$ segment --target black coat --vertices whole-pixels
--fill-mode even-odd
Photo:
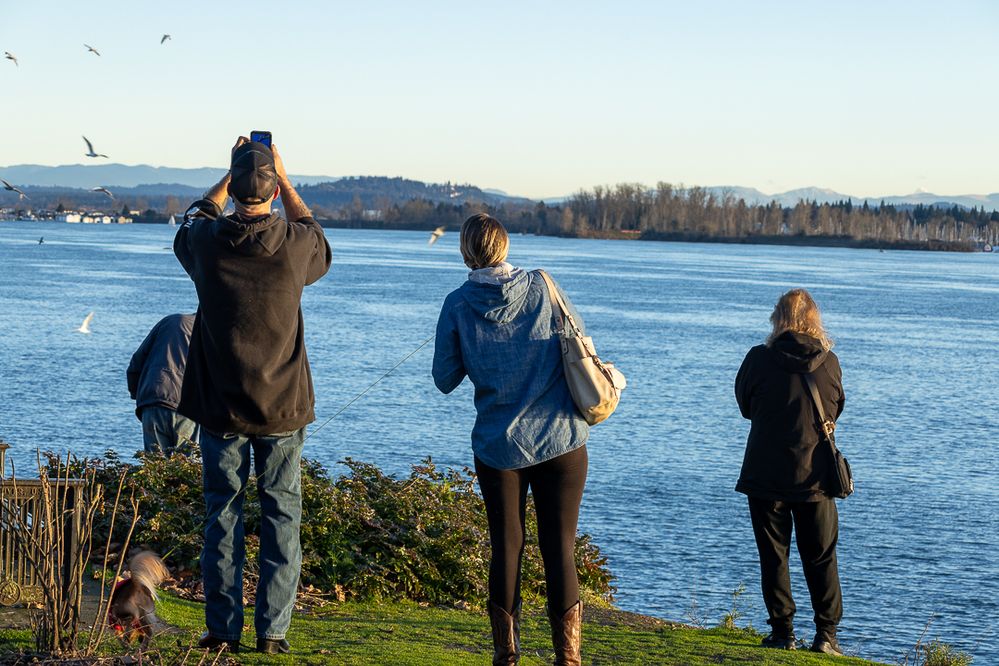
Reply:
[[[140,418],[143,407],[158,405],[176,411],[181,399],[181,390],[195,316],[188,314],[174,314],[163,318],[153,327],[133,355],[126,372],[127,384],[132,399],[136,401],[136,415]]]
[[[179,229],[174,242],[174,252],[196,286],[199,304],[178,411],[214,433],[272,434],[296,430],[314,420],[314,392],[304,341],[304,326],[300,303],[304,287],[317,281],[329,270],[332,254],[321,227],[311,217],[288,223],[277,213],[256,221],[245,222],[220,215],[214,203],[203,201],[195,204],[203,216],[190,219]]]
[[[827,497],[823,490],[832,471],[832,454],[827,445],[819,446],[820,431],[813,401],[801,374],[813,372],[827,418],[837,419],[843,410],[844,398],[841,369],[836,354],[822,349],[820,341],[806,335],[788,332],[777,338],[771,347],[759,345],[749,351],[738,373],[735,384],[736,398],[743,416],[752,421],[740,477],[736,490],[755,498],[796,502],[821,500]]]

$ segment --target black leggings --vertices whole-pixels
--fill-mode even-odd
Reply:
[[[510,613],[520,600],[521,561],[525,543],[525,513],[528,488],[532,491],[537,515],[539,546],[544,565],[548,603],[551,612],[560,614],[580,600],[574,552],[578,515],[587,473],[588,459],[586,447],[582,446],[568,453],[536,465],[514,470],[501,470],[490,467],[476,457],[475,467],[486,509],[490,536],[491,554],[489,577],[489,598]]]

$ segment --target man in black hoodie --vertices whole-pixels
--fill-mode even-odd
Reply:
[[[199,303],[178,411],[201,424],[206,509],[205,542],[201,563],[205,586],[207,631],[200,642],[203,647],[227,646],[238,651],[243,624],[242,568],[245,556],[242,509],[252,450],[261,506],[259,574],[255,611],[257,650],[267,653],[289,652],[288,631],[301,565],[300,531],[301,513],[300,458],[307,424],[314,420],[314,392],[304,342],[304,326],[300,303],[303,288],[321,278],[330,269],[331,251],[324,234],[290,183],[277,149],[240,137],[232,151],[230,172],[189,209],[174,241],[175,254],[196,285]],[[271,202],[280,195],[287,219],[271,210]],[[227,216],[222,214],[228,196],[232,196],[235,212]]]

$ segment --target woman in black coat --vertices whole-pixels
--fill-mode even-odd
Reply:
[[[826,493],[829,475],[833,473],[833,456],[828,444],[821,443],[819,419],[803,375],[812,373],[827,417],[836,420],[844,408],[844,397],[840,365],[824,329],[818,307],[807,291],[797,288],[781,296],[770,318],[774,327],[765,344],[753,347],[746,356],[736,378],[735,393],[742,415],[752,422],[737,490],[748,495],[751,519],[760,559],[763,597],[769,613],[770,634],[763,641],[763,646],[795,649],[793,619],[796,609],[791,593],[788,560],[793,525],[814,612],[816,633],[811,650],[831,654],[842,654],[835,636],[842,616],[842,599],[837,566],[838,514],[833,498]]]

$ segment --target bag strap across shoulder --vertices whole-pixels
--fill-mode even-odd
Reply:
[[[809,391],[813,403],[819,419],[819,425],[825,435],[827,440],[835,452],[836,447],[831,433],[827,429],[827,420],[820,396],[813,373],[802,373],[801,376]]]
[[[568,322],[569,326],[576,336],[580,338],[580,332],[569,310],[554,284],[550,276],[542,269],[537,269],[537,273],[541,276],[546,283],[553,307],[553,312],[560,332],[564,332],[563,318]]]

